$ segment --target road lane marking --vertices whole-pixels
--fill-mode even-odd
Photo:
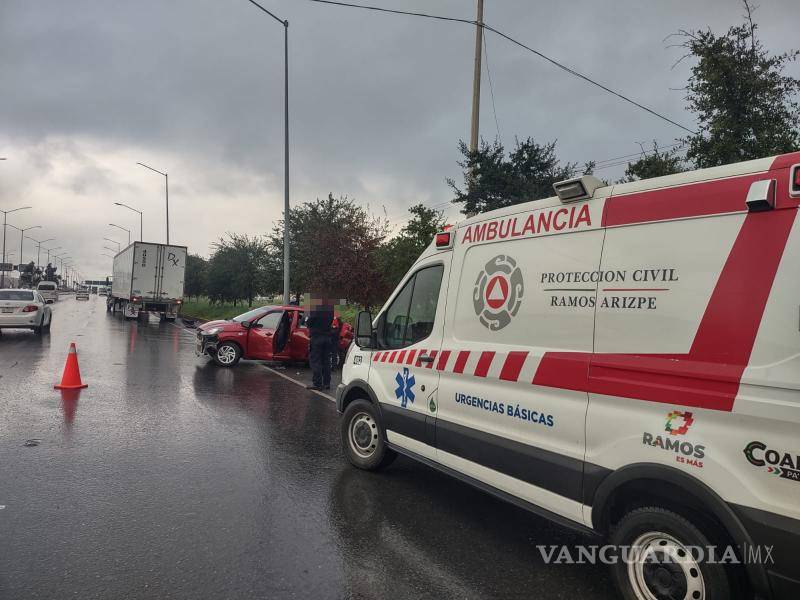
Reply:
[[[306,387],[306,384],[285,374],[278,371],[268,366],[264,365],[267,370],[291,382],[304,388]],[[315,390],[307,390],[327,399],[333,402],[336,401],[334,397],[321,391]]]

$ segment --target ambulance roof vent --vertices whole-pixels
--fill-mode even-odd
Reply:
[[[577,201],[591,198],[595,190],[606,185],[604,182],[591,175],[585,175],[578,178],[571,179],[555,183],[553,187],[560,200],[564,203]]]

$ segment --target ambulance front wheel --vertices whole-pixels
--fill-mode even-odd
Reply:
[[[343,450],[351,464],[361,469],[370,470],[378,470],[386,467],[393,462],[397,454],[386,445],[378,411],[374,405],[368,401],[359,399],[349,404],[344,413],[341,423],[341,435]]]
[[[614,580],[625,600],[642,600],[679,598],[689,600],[723,600],[739,597],[742,590],[741,573],[731,569],[731,565],[719,560],[728,546],[706,533],[715,529],[704,524],[702,528],[680,515],[664,508],[653,506],[631,510],[618,522],[611,535],[610,544],[620,550],[620,558],[612,566]],[[709,548],[715,548],[716,556],[709,556]]]

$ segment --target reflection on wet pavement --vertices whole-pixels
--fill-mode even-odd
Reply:
[[[234,369],[223,369],[193,354],[193,332],[165,322],[134,323],[106,314],[102,300],[93,297],[87,304],[64,299],[55,306],[52,333],[39,339],[27,332],[5,332],[0,339],[0,408],[3,418],[0,445],[0,532],[0,598],[614,598],[604,567],[543,565],[535,544],[579,543],[581,537],[409,460],[400,459],[383,474],[364,473],[348,467],[339,450],[338,420],[333,404],[273,374],[258,362],[244,362]],[[89,387],[74,394],[51,389],[60,376],[70,341],[77,341],[82,377]],[[40,440],[37,446],[24,446],[29,439]]]

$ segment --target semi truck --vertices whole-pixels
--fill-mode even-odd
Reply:
[[[187,247],[145,242],[134,242],[117,254],[113,260],[113,279],[110,294],[107,301],[107,310],[114,312],[120,309],[125,319],[137,319],[151,312],[157,313],[162,320],[174,321],[183,302],[184,281],[187,253]]]

